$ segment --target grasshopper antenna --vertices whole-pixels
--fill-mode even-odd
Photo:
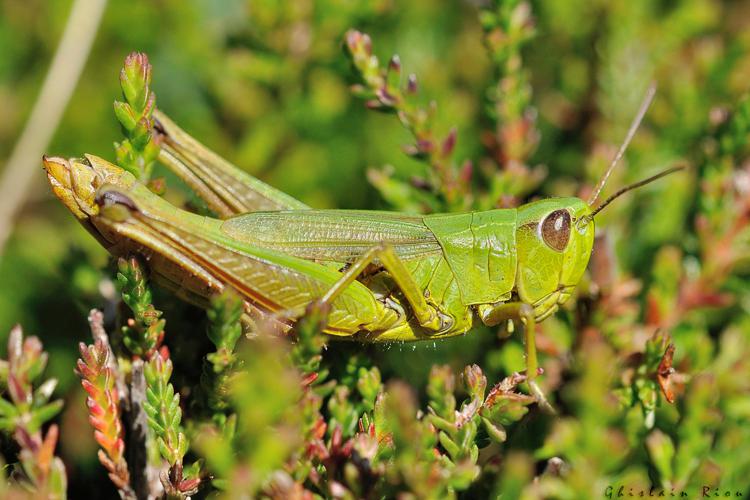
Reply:
[[[588,202],[591,207],[599,196],[607,181],[615,167],[623,156],[628,146],[640,125],[654,97],[656,90],[656,85],[653,81],[649,86],[644,97],[637,114],[632,122],[625,138],[617,153],[610,164],[608,168],[597,185]]]
[[[595,209],[587,216],[587,220],[593,219],[595,215],[617,198],[623,194],[634,189],[641,187],[672,173],[686,169],[686,166],[682,165],[669,168],[658,173],[650,177],[622,188],[608,198]]]

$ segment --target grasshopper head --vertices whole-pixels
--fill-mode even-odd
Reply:
[[[520,300],[534,307],[536,319],[541,320],[553,313],[559,305],[565,302],[582,277],[590,258],[594,239],[594,217],[613,201],[628,191],[644,186],[664,176],[683,169],[679,166],[667,169],[653,176],[622,188],[599,205],[594,207],[613,170],[623,156],[655,94],[655,85],[651,83],[622,144],[595,188],[588,202],[575,198],[548,199],[525,205],[518,210],[517,227],[517,265],[516,290]]]
[[[132,174],[102,159],[92,155],[86,155],[84,159],[73,159],[67,160],[57,157],[43,157],[43,163],[53,192],[76,217],[79,221],[105,248],[109,249],[115,240],[107,229],[100,224],[102,212],[99,193],[103,187],[112,186],[127,189],[134,185],[136,181]]]
[[[594,224],[590,206],[578,198],[553,198],[530,203],[519,208],[516,231],[517,255],[518,261],[517,265],[516,288],[520,300],[533,306],[537,319],[542,319],[555,311],[558,304],[564,303],[580,280],[587,266],[592,250],[594,238]]]
[[[587,203],[578,198],[552,198],[530,203],[519,208],[516,227],[517,261],[516,290],[520,300],[534,307],[537,320],[543,319],[552,313],[569,298],[572,291],[582,278],[590,258],[594,240],[595,225],[594,220],[595,216],[621,195],[675,172],[683,170],[684,166],[677,166],[662,171],[648,178],[624,187],[594,208],[591,203]]]
[[[53,192],[78,219],[84,222],[99,214],[99,206],[96,201],[97,192],[100,187],[106,184],[127,188],[135,182],[135,178],[128,172],[98,157],[91,155],[86,155],[84,159],[73,159],[67,160],[57,157],[43,157],[43,163]]]

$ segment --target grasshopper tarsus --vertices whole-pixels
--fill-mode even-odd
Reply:
[[[559,413],[557,411],[548,400],[546,396],[535,380],[526,380],[530,390],[530,394],[534,397],[539,407],[546,412],[552,415],[556,415]]]

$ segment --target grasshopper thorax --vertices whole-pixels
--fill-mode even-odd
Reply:
[[[523,205],[518,210],[516,231],[517,257],[516,291],[520,300],[534,307],[536,318],[542,319],[555,311],[557,305],[566,301],[583,276],[591,254],[594,238],[594,224],[590,206],[580,198],[551,198]]]

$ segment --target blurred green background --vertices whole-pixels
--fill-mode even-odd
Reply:
[[[709,424],[702,420],[673,438],[685,456],[696,455],[699,464],[667,471],[656,467],[640,444],[649,428],[628,413],[600,421],[585,413],[585,400],[574,382],[561,392],[569,424],[642,428],[629,435],[632,449],[614,463],[590,464],[591,479],[625,474],[701,473],[747,495],[750,469],[748,385],[735,379],[748,376],[750,342],[747,210],[750,181],[747,159],[748,105],[743,99],[750,85],[750,3],[732,1],[546,0],[530,2],[535,29],[523,47],[520,73],[528,78],[539,145],[526,163],[545,167],[548,176],[525,197],[577,194],[596,181],[619,144],[650,80],[658,82],[658,95],[622,166],[612,177],[607,192],[678,162],[690,165],[690,173],[672,176],[615,204],[598,221],[603,240],[614,248],[615,262],[600,263],[583,287],[583,295],[603,286],[608,301],[592,322],[606,338],[604,353],[585,351],[573,308],[545,322],[542,351],[553,357],[570,352],[574,359],[547,366],[553,388],[588,373],[582,363],[622,359],[642,346],[656,324],[670,329],[682,372],[711,374],[706,391],[719,391],[695,404],[658,410],[657,423],[668,433],[687,412],[711,409]],[[119,94],[118,73],[125,55],[134,50],[146,52],[152,62],[158,106],[195,137],[249,172],[316,207],[393,208],[367,180],[367,170],[386,167],[401,181],[425,173],[427,167],[400,152],[412,139],[393,116],[371,112],[348,91],[354,74],[342,50],[343,34],[352,27],[369,33],[382,60],[398,52],[405,72],[419,75],[421,99],[438,101],[437,128],[444,135],[452,125],[458,128],[457,158],[474,158],[477,172],[508,167],[491,163],[485,148],[495,126],[490,96],[499,71],[485,49],[478,11],[483,1],[303,0],[280,2],[269,0],[110,1],[84,72],[47,152],[61,156],[78,156],[85,152],[114,159],[112,143],[122,137],[111,106]],[[82,393],[73,374],[77,342],[88,338],[87,310],[102,304],[102,289],[111,273],[106,254],[50,194],[40,167],[34,187],[22,209],[0,261],[0,344],[13,324],[21,322],[26,333],[40,336],[51,355],[49,374],[60,379],[59,393],[69,401],[62,422],[61,454],[68,465],[73,491],[82,492],[106,478],[96,462],[95,445],[86,426]],[[72,2],[68,0],[1,0],[0,5],[0,159],[7,158],[30,111],[59,40]],[[501,344],[489,331],[439,344],[361,348],[388,377],[404,378],[421,394],[431,363],[446,362],[457,368],[478,361],[490,378],[522,368],[520,339]],[[679,292],[695,280],[723,300],[700,297],[689,303]],[[568,443],[559,449],[602,461],[610,444],[578,450]],[[539,437],[508,446],[539,458],[545,455]],[[173,348],[181,342],[176,319],[166,341]],[[729,453],[727,432],[740,448],[735,462]],[[713,444],[689,441],[703,434],[714,436]],[[730,352],[724,352],[727,332],[733,336]],[[345,354],[360,347],[344,346],[332,350]],[[592,491],[602,492],[607,483],[598,482]],[[542,425],[532,418],[521,426]]]

